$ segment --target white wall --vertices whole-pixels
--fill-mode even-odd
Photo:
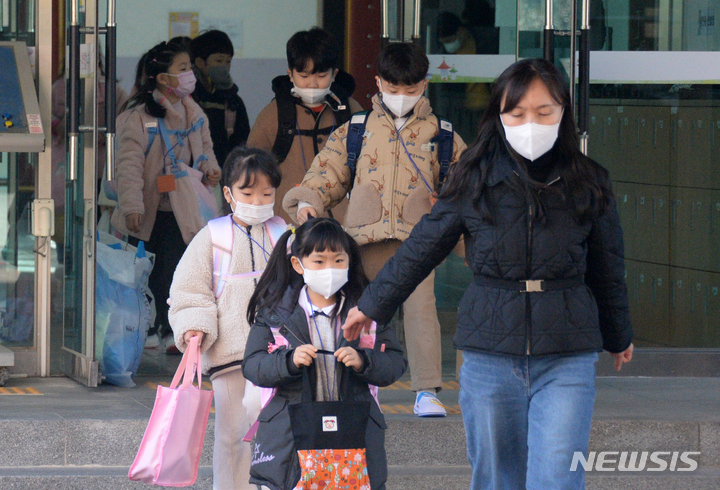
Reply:
[[[151,0],[123,0],[117,3],[118,45],[118,57],[138,56],[154,45],[168,38],[169,26],[169,12],[198,12],[200,19],[200,29],[218,21],[229,22],[236,20],[242,25],[242,46],[236,47],[236,51],[241,52],[243,57],[254,58],[284,58],[287,38],[294,32],[311,27],[319,22],[318,0]]]
[[[246,104],[251,124],[261,109],[269,102],[273,95],[270,86],[273,77],[284,73],[287,67],[285,49],[286,41],[293,33],[321,24],[320,0],[124,0],[116,2],[118,33],[117,55],[118,59],[118,77],[123,88],[129,90],[133,83],[135,66],[141,55],[153,46],[169,37],[169,12],[199,12],[199,31],[212,27],[229,30],[235,49],[232,72],[233,77],[240,89],[240,95]],[[105,13],[101,12],[101,19],[105,19]]]

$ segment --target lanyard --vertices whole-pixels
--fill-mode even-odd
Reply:
[[[257,241],[245,230],[241,227],[231,218],[234,225],[242,232],[253,242],[262,249],[266,259],[266,264],[271,254],[266,250],[265,245],[265,229],[263,225],[263,243],[261,244]]]
[[[433,188],[427,181],[417,165],[406,147],[403,139],[400,135],[400,130],[397,130],[397,135],[398,139],[401,143],[404,149],[406,154],[417,171],[419,176],[421,177],[425,184],[432,194]],[[404,124],[402,128],[400,129],[404,128]]]
[[[319,329],[315,315],[315,312],[306,287],[305,291],[308,304],[310,305],[310,309],[313,320],[317,334],[322,350],[326,350]],[[335,399],[335,387],[330,385],[330,381],[328,369],[327,365],[328,363],[326,358],[323,364],[325,373],[326,384],[328,391],[329,396],[331,401]],[[333,338],[335,337],[335,333],[333,330]]]

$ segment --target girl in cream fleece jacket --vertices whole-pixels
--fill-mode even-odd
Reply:
[[[213,460],[214,489],[241,489],[249,487],[250,446],[241,440],[260,411],[260,389],[245,381],[241,367],[250,326],[247,322],[246,308],[260,275],[265,268],[273,246],[273,230],[280,227],[285,228],[285,223],[273,215],[275,192],[282,179],[275,158],[263,150],[239,148],[228,154],[223,175],[223,193],[233,214],[213,221],[199,232],[188,246],[175,272],[170,292],[171,307],[169,317],[177,347],[184,352],[191,336],[200,336],[204,368],[210,376],[215,394],[215,442]],[[232,244],[229,248],[230,266],[226,273],[218,276],[213,262],[224,254],[217,248],[218,232],[228,238],[232,233]]]

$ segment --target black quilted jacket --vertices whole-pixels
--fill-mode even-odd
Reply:
[[[474,207],[468,195],[453,202],[442,198],[413,230],[410,236],[367,289],[358,304],[361,311],[381,324],[389,320],[397,306],[403,302],[420,282],[449,254],[461,235],[466,235],[466,260],[475,277],[461,300],[454,343],[456,348],[519,356],[538,356],[607,350],[616,354],[628,348],[632,338],[624,271],[623,237],[615,204],[610,205],[605,213],[583,224],[577,224],[572,211],[558,193],[541,190],[537,195],[545,211],[545,220],[530,219],[536,212],[535,201],[510,183],[518,179],[509,160],[500,159],[489,170],[487,191],[495,204],[495,224],[488,223]],[[528,279],[545,280],[543,292],[524,292],[511,288]],[[556,171],[548,176],[547,187],[564,185]]]

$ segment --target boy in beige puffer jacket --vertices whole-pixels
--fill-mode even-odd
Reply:
[[[419,46],[407,43],[393,43],[382,50],[377,61],[379,76],[377,80],[380,93],[373,97],[373,109],[367,116],[362,150],[357,158],[354,182],[350,184],[351,172],[347,164],[347,136],[349,124],[343,125],[331,135],[325,147],[314,160],[301,185],[286,193],[283,205],[289,216],[302,223],[310,216],[317,216],[336,205],[352,189],[350,203],[343,223],[349,234],[360,244],[366,274],[372,279],[408,236],[412,229],[431,208],[433,194],[438,190],[440,169],[437,144],[432,144],[431,139],[438,134],[439,119],[433,114],[428,100],[422,96],[427,84],[428,59]],[[411,374],[411,389],[418,392],[414,412],[420,416],[445,416],[445,409],[434,394],[441,389],[441,352],[440,329],[435,304],[433,272],[415,291],[403,305],[406,341]],[[458,134],[454,134],[452,162],[456,161],[466,146]]]

